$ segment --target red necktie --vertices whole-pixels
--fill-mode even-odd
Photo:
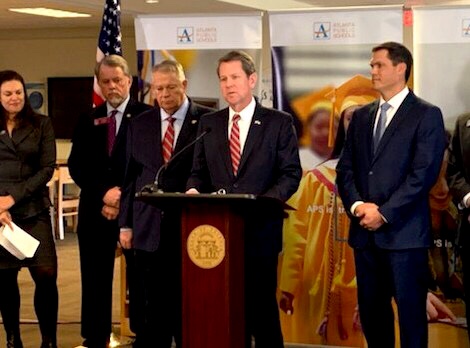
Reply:
[[[173,151],[174,135],[175,135],[174,124],[175,118],[174,118],[170,116],[167,120],[168,122],[168,126],[165,133],[162,144],[162,151],[164,163],[167,163],[171,157]]]
[[[230,153],[232,162],[232,166],[233,172],[236,177],[237,174],[241,155],[240,138],[238,121],[240,120],[240,115],[235,114],[232,119],[232,126],[230,136]]]
[[[107,137],[108,153],[110,157],[111,155],[114,144],[116,136],[116,119],[115,115],[116,115],[118,111],[116,110],[112,110],[108,120]]]

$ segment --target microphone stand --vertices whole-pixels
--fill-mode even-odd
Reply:
[[[188,149],[193,146],[199,141],[206,135],[211,132],[211,128],[207,128],[192,141],[186,145],[180,150],[176,153],[164,164],[159,168],[156,174],[154,182],[146,185],[141,189],[140,193],[161,193],[165,192],[160,188],[160,179],[162,174],[167,168],[172,161],[177,158]]]

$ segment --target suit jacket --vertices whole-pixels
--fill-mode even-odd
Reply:
[[[459,227],[457,243],[460,245],[469,245],[470,237],[468,232],[470,228],[468,217],[470,213],[470,209],[463,207],[461,203],[465,195],[470,192],[470,113],[461,115],[457,120],[450,147],[447,171],[448,184],[452,195],[456,204],[460,209],[462,213],[461,219]]]
[[[276,110],[263,107],[257,103],[241,157],[237,177],[233,173],[229,148],[228,129],[228,121],[229,113],[228,108],[202,117],[199,127],[199,134],[208,129],[212,130],[196,146],[191,177],[188,181],[187,188],[195,188],[200,192],[213,192],[223,188],[227,193],[247,193],[263,196],[272,197],[284,202],[297,190],[302,173],[298,151],[297,139],[293,125],[293,119],[289,114]],[[282,241],[282,229],[283,215],[260,209],[247,209],[245,236],[247,252],[259,255],[272,255],[281,251]]]
[[[133,242],[134,248],[147,251],[155,251],[159,247],[161,223],[161,210],[153,206],[134,200],[135,193],[140,191],[144,186],[154,182],[158,171],[164,164],[162,153],[161,114],[159,107],[147,111],[131,122],[128,134],[128,142],[127,165],[124,188],[121,196],[120,226],[132,227],[133,231]],[[166,192],[185,192],[186,183],[191,170],[194,147],[190,147],[168,163],[168,167],[163,171],[160,179],[161,189]],[[214,110],[194,103],[190,101],[190,105],[174,148],[173,155],[196,138],[200,116]],[[166,216],[169,220],[177,220],[175,229],[179,224],[179,216]]]
[[[9,210],[12,215],[14,221],[32,217],[42,212],[51,205],[47,185],[53,174],[56,160],[55,138],[50,118],[40,115],[34,115],[34,124],[26,124],[14,130],[11,138],[6,130],[0,131],[0,196],[11,195],[15,201],[14,206]]]
[[[101,210],[104,204],[102,200],[107,190],[115,186],[122,187],[125,168],[126,138],[127,129],[130,119],[151,108],[151,106],[130,99],[123,115],[122,121],[117,134],[111,156],[108,155],[107,144],[107,124],[94,121],[107,116],[106,104],[99,105],[91,114],[81,118],[74,134],[71,153],[68,160],[68,164],[71,176],[81,190],[80,196],[79,211],[80,216],[78,229],[79,233],[91,229],[99,222],[110,224],[101,214]],[[117,223],[112,220],[111,224],[116,227],[116,238],[117,236]]]
[[[337,167],[337,183],[340,195],[349,214],[353,203],[359,201],[372,202],[378,205],[380,213],[384,216],[387,222],[375,232],[370,232],[358,225],[360,220],[351,215],[349,243],[352,247],[363,248],[372,237],[378,247],[386,249],[401,249],[425,247],[430,246],[430,214],[428,193],[436,181],[441,165],[445,148],[445,132],[440,109],[418,98],[410,91],[399,108],[383,135],[375,154],[373,152],[373,140],[374,122],[379,105],[379,100],[356,110],[348,130],[345,146]]]

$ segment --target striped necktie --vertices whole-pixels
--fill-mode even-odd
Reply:
[[[233,172],[236,177],[237,174],[241,155],[240,138],[238,121],[240,120],[240,115],[235,114],[232,119],[232,126],[230,134],[230,153],[232,162],[232,166]]]
[[[165,133],[162,144],[162,149],[163,159],[165,164],[169,161],[173,152],[173,146],[175,133],[174,124],[175,118],[171,117],[167,117],[168,125],[168,126]]]

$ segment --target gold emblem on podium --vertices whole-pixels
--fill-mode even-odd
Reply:
[[[222,262],[225,256],[225,239],[221,232],[216,227],[209,225],[200,225],[191,231],[188,237],[187,244],[187,252],[192,262],[199,267],[205,269],[209,269],[214,268]]]

